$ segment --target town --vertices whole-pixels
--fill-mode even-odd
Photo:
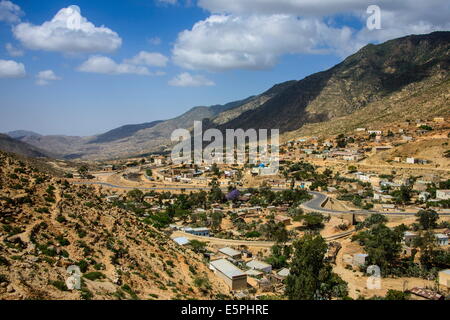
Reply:
[[[107,201],[141,214],[143,218],[164,231],[179,245],[201,253],[209,267],[221,281],[225,282],[237,298],[284,296],[286,279],[290,275],[291,243],[307,234],[320,234],[327,243],[326,259],[343,279],[349,283],[351,297],[385,295],[387,290],[409,291],[419,298],[430,299],[441,298],[449,286],[450,272],[448,261],[450,218],[449,122],[444,117],[398,123],[385,128],[356,128],[352,135],[339,135],[333,138],[306,137],[284,141],[280,147],[279,170],[274,170],[269,163],[238,165],[219,164],[183,165],[172,164],[169,154],[156,154],[141,158],[84,165],[77,170],[68,171],[67,178],[75,184],[90,184],[105,191]],[[432,245],[436,251],[448,256],[440,263],[430,263],[431,270],[416,272],[392,270],[383,274],[401,274],[394,278],[386,276],[383,289],[370,290],[364,281],[369,275],[364,273],[369,263],[363,232],[380,223],[389,230],[400,231],[402,236],[398,243],[398,260],[407,260],[414,264],[424,258],[425,238],[430,232],[434,238]],[[433,222],[424,226],[423,221]],[[439,265],[448,266],[440,270]]]

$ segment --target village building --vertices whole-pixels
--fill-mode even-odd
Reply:
[[[284,268],[280,270],[277,273],[277,275],[283,278],[285,278],[290,274],[290,270],[288,268]]]
[[[272,267],[271,265],[261,261],[257,260],[253,260],[249,262],[246,265],[248,268],[258,270],[266,273],[270,273],[272,271]]]
[[[450,190],[436,190],[436,199],[443,200],[449,200],[450,198]]]
[[[358,253],[360,254],[354,254],[353,257],[352,265],[357,267],[365,265],[367,261],[368,255],[369,254]]]
[[[247,275],[240,269],[227,260],[225,259],[215,260],[210,262],[210,269],[229,286],[231,290],[243,290],[247,289]]]
[[[450,289],[450,269],[445,269],[447,270],[443,270],[438,273],[439,285],[444,286]]]
[[[178,238],[173,238],[172,240],[179,245],[182,246],[189,244],[190,241],[185,237],[176,237]]]
[[[194,235],[199,236],[209,237],[210,235],[209,229],[207,228],[193,228],[187,227],[189,228],[184,228],[184,232]]]
[[[437,244],[440,246],[448,246],[449,242],[449,237],[447,235],[439,233],[434,235],[436,239]]]
[[[241,252],[233,249],[229,247],[227,247],[219,249],[219,253],[220,253],[224,255],[233,259],[240,259],[242,256]]]
[[[290,218],[286,216],[281,215],[277,215],[276,217],[275,215],[275,220],[277,223],[281,223],[285,225],[286,226],[291,225],[291,218]]]
[[[405,245],[410,246],[413,244],[414,238],[415,240],[418,236],[417,234],[409,231],[405,231],[404,233],[403,240],[405,244]]]
[[[437,123],[440,123],[445,122],[445,118],[443,117],[437,117],[433,118],[433,121]]]
[[[257,278],[262,277],[264,273],[263,272],[252,269],[246,271],[245,272],[247,275],[248,276]]]

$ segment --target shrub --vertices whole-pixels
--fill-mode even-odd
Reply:
[[[91,272],[83,275],[83,277],[89,280],[93,281],[100,280],[106,278],[106,276],[102,273],[97,271],[95,272]]]
[[[52,281],[49,283],[61,291],[68,291],[68,289],[66,285],[63,281],[55,280],[57,281]]]
[[[130,295],[132,299],[137,300],[139,299],[135,292],[134,292],[128,284],[125,284],[120,288],[124,291]]]

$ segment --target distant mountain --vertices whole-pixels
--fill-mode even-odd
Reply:
[[[264,93],[227,104],[208,107],[195,107],[179,117],[169,120],[122,127],[94,137],[26,136],[19,139],[39,148],[62,154],[67,158],[104,159],[119,158],[164,150],[171,146],[170,135],[177,128],[192,129],[194,121],[204,120],[208,127],[214,127],[221,130],[242,128],[247,129],[252,128],[279,129],[284,136],[293,136],[298,134],[313,133],[326,135],[338,132],[344,133],[354,127],[374,123],[375,119],[386,122],[414,117],[420,115],[450,115],[448,104],[448,85],[450,77],[450,32],[436,32],[426,35],[413,35],[389,41],[379,45],[368,45],[339,64],[328,70],[311,75],[299,81],[290,81],[276,85]]]
[[[40,137],[41,135],[37,133],[31,131],[21,130],[18,130],[14,131],[8,132],[5,134],[11,137],[11,138],[18,139],[26,137]]]
[[[370,44],[338,65],[326,71],[314,74],[287,87],[259,108],[245,112],[238,117],[222,125],[221,129],[230,128],[279,128],[281,132],[286,132],[296,130],[306,124],[326,121],[351,114],[373,102],[378,101],[412,83],[416,83],[437,75],[443,81],[449,76],[450,56],[450,32],[436,32],[426,35],[415,35],[389,41],[379,45]]]
[[[148,129],[164,121],[155,121],[153,122],[134,125],[127,125],[114,129],[103,134],[98,135],[92,140],[88,143],[104,143],[116,141],[130,136],[141,130]]]
[[[50,157],[55,156],[48,152],[26,143],[12,138],[8,135],[0,134],[0,150],[6,152],[18,154],[27,157],[37,158],[42,157]]]

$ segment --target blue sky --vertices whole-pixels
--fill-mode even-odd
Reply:
[[[138,0],[118,1],[96,0],[60,1],[52,0],[0,0],[0,133],[23,128],[45,134],[92,135],[126,124],[147,122],[175,117],[194,106],[225,103],[262,92],[277,83],[293,79],[300,79],[312,73],[326,69],[341,61],[344,57],[370,42],[378,42],[412,33],[426,33],[436,30],[449,30],[447,10],[435,11],[436,5],[448,9],[447,1],[431,0],[434,9],[418,6],[407,0],[394,7],[379,1],[384,19],[382,30],[368,31],[366,25],[367,14],[366,9],[370,2],[351,0],[344,1],[345,5],[336,5],[336,1],[326,0],[320,6],[311,0],[201,0],[197,1],[173,0]]]

